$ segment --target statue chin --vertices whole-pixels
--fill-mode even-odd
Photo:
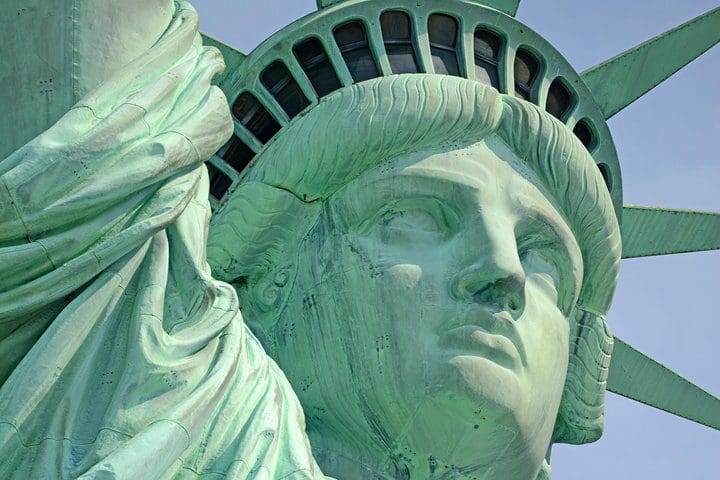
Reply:
[[[364,465],[391,478],[427,478],[427,474],[450,474],[452,478],[481,478],[492,470],[492,478],[512,478],[519,470],[532,477],[540,467],[549,444],[567,370],[570,316],[562,300],[574,296],[580,279],[566,272],[578,271],[580,251],[566,222],[523,164],[497,140],[492,138],[467,148],[426,151],[405,155],[348,183],[322,206],[316,224],[300,243],[296,266],[287,292],[280,292],[280,313],[267,313],[273,319],[249,323],[264,331],[268,346],[295,389],[306,412],[308,434],[325,473],[343,478],[357,478],[356,465]]]

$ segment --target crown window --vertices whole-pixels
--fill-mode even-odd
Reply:
[[[607,165],[603,163],[598,163],[597,166],[603,178],[604,182],[608,188],[608,190],[612,190],[612,178],[609,169]]]
[[[354,21],[342,25],[335,28],[333,32],[335,39],[354,82],[360,82],[380,76],[377,66],[371,52],[367,34],[364,26],[361,22]]]
[[[499,79],[498,66],[500,54],[502,46],[502,39],[494,33],[482,28],[478,28],[475,32],[474,37],[474,48],[475,76],[477,81],[488,84],[499,90]]]
[[[583,119],[577,123],[573,131],[576,136],[590,152],[595,146],[595,138],[592,127],[589,124],[587,120]]]
[[[235,136],[233,136],[229,145],[225,152],[222,154],[222,158],[237,171],[240,172],[246,167],[255,155],[255,152],[249,148],[246,144]]]
[[[308,77],[318,97],[323,97],[336,90],[341,88],[341,84],[335,71],[330,62],[326,52],[321,43],[317,38],[310,38],[296,45],[293,49],[294,54],[302,68]]]
[[[515,95],[520,98],[530,101],[532,89],[538,76],[539,70],[539,63],[535,56],[528,51],[522,48],[517,50],[514,65],[515,87]]]
[[[285,65],[281,61],[276,61],[266,68],[261,75],[262,82],[270,92],[290,118],[294,117],[310,104],[297,83]]]
[[[228,190],[232,184],[232,179],[210,163],[207,164],[210,182],[210,194],[218,200],[222,198]]]
[[[237,120],[243,125],[262,143],[267,143],[281,128],[278,123],[251,93],[245,92],[237,98],[233,105],[232,111]]]
[[[561,79],[556,78],[552,83],[549,89],[546,105],[546,111],[561,120],[565,119],[566,115],[572,106],[574,102],[572,94]]]
[[[442,74],[460,76],[460,71],[457,53],[458,32],[459,30],[458,23],[456,19],[447,15],[441,14],[435,14],[430,16],[428,23],[428,29],[431,53],[435,73]]]
[[[413,32],[411,19],[405,12],[399,11],[386,11],[381,15],[380,19],[382,34],[384,40],[386,52],[393,74],[416,73],[419,71],[413,44]]]

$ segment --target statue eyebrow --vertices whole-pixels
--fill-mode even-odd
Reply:
[[[437,199],[453,210],[464,203],[470,201],[468,191],[472,186],[468,185],[466,189],[457,188],[460,184],[449,179],[417,175],[394,174],[390,177],[386,176],[372,179],[360,187],[351,188],[347,185],[330,197],[328,204],[335,213],[337,218],[343,218],[339,215],[338,206],[344,204],[347,217],[341,220],[348,227],[362,223],[367,217],[392,201],[408,197],[423,197]],[[411,186],[415,188],[396,188],[398,184]],[[369,200],[365,197],[370,191]]]

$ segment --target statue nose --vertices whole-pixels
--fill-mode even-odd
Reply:
[[[472,302],[482,305],[493,312],[507,311],[515,320],[521,315],[525,305],[525,289],[526,277],[519,259],[516,254],[514,258],[495,259],[495,261],[478,262],[463,269],[456,277],[453,287],[454,296],[460,300]]]

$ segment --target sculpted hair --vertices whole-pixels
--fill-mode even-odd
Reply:
[[[590,154],[565,126],[532,104],[499,93],[493,88],[458,77],[422,74],[393,76],[367,81],[332,93],[305,115],[296,118],[259,155],[244,180],[214,218],[208,249],[217,277],[230,281],[256,276],[295,257],[293,249],[310,228],[319,211],[315,206],[367,170],[400,155],[439,146],[464,147],[495,133],[529,166],[560,208],[577,238],[583,257],[584,276],[579,297],[572,319],[568,375],[553,438],[553,442],[584,443],[596,440],[602,434],[605,385],[613,341],[604,318],[616,286],[621,250],[619,228],[608,190]],[[285,231],[285,249],[277,247],[277,227]],[[251,213],[255,208],[263,214]]]

